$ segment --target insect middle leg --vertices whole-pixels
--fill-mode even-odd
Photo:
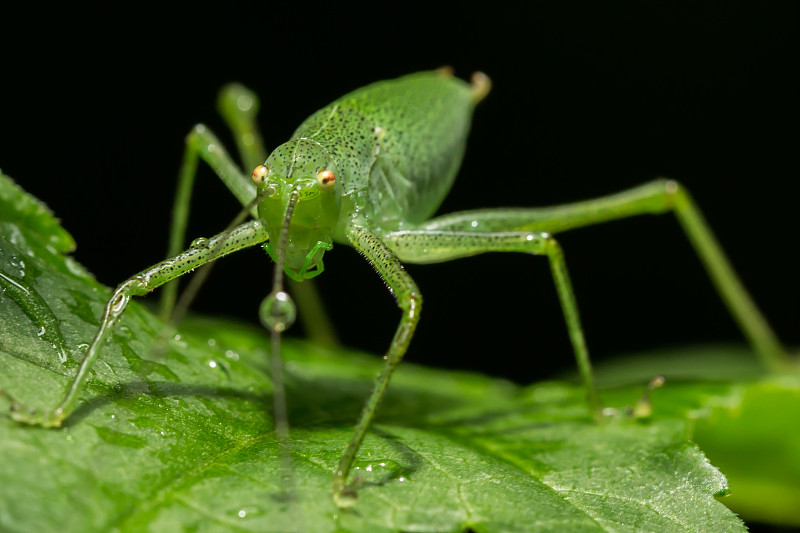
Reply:
[[[747,339],[766,367],[773,370],[782,368],[791,363],[789,355],[745,289],[700,211],[685,188],[675,181],[661,179],[615,194],[581,202],[541,208],[492,209],[460,212],[435,218],[419,226],[419,231],[464,231],[468,232],[517,231],[545,231],[553,234],[580,227],[643,214],[658,214],[673,212],[705,267],[721,298]]]
[[[561,249],[555,239],[542,232],[503,232],[485,234],[472,232],[432,231],[407,231],[391,233],[381,237],[363,228],[356,228],[349,236],[352,245],[370,261],[391,289],[402,312],[401,320],[385,358],[385,363],[358,421],[353,437],[345,450],[334,475],[333,484],[334,496],[340,507],[353,504],[355,492],[346,482],[357,453],[375,416],[392,374],[407,350],[419,319],[422,303],[422,297],[416,284],[403,267],[401,261],[428,262],[442,261],[489,251],[519,251],[548,256],[573,345],[585,383],[590,404],[596,416],[600,415],[601,406],[592,378],[590,363],[578,315],[577,306]],[[423,256],[427,261],[413,261]]]
[[[394,232],[384,235],[383,239],[402,261],[410,263],[425,263],[442,262],[487,252],[520,252],[547,256],[571,341],[590,407],[595,417],[600,419],[602,407],[594,382],[591,365],[575,297],[562,250],[556,239],[546,232],[528,231],[476,231],[472,224],[473,220],[469,225],[473,231],[427,230],[409,230]]]
[[[341,458],[333,476],[333,490],[334,498],[339,506],[344,507],[352,505],[355,501],[355,490],[346,483],[357,453],[376,414],[392,375],[407,350],[419,319],[422,305],[422,297],[416,284],[389,247],[379,236],[365,228],[355,227],[348,236],[353,247],[364,255],[376,269],[394,295],[402,313],[400,322],[384,359],[383,368],[376,381],[372,392],[366,402],[356,426],[354,433]]]

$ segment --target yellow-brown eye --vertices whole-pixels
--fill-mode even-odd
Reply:
[[[256,185],[260,185],[264,182],[266,177],[269,172],[269,168],[265,165],[258,165],[253,171],[251,176],[252,180]]]
[[[328,169],[324,169],[319,171],[317,175],[317,181],[323,190],[327,190],[333,187],[335,183],[335,177],[334,172]]]

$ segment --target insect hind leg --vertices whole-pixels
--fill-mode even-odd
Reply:
[[[458,212],[434,218],[421,225],[419,229],[430,231],[469,231],[473,228],[485,231],[543,231],[558,233],[577,228],[645,214],[673,213],[676,217],[715,286],[719,295],[753,349],[761,358],[766,368],[778,370],[794,364],[792,359],[744,287],[699,209],[686,189],[674,180],[660,179],[615,194],[573,203],[539,208],[518,208],[488,209]]]

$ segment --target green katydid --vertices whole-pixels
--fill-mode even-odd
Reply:
[[[434,263],[487,252],[519,252],[547,256],[591,410],[598,417],[603,409],[593,381],[591,365],[564,256],[554,234],[575,228],[642,214],[675,213],[730,312],[767,367],[781,367],[788,359],[787,353],[743,287],[686,189],[673,180],[658,180],[611,196],[546,208],[483,209],[432,217],[449,191],[460,166],[474,107],[490,92],[490,80],[481,73],[474,74],[470,83],[460,81],[447,68],[376,83],[350,93],[310,116],[286,143],[282,144],[264,161],[262,145],[255,126],[256,98],[240,85],[224,89],[221,100],[224,115],[233,129],[244,163],[253,169],[250,179],[236,167],[212,132],[200,124],[189,134],[181,173],[170,243],[171,257],[136,274],[119,285],[108,302],[101,325],[76,376],[61,403],[51,411],[33,411],[14,402],[12,415],[17,421],[49,427],[58,426],[72,413],[103,343],[132,296],[140,296],[228,253],[262,244],[276,263],[272,291],[261,306],[261,320],[271,330],[276,426],[280,438],[286,443],[287,426],[280,363],[280,334],[295,321],[295,303],[284,289],[283,274],[299,282],[323,272],[323,255],[336,243],[354,247],[371,263],[393,293],[402,315],[382,370],[360,416],[353,435],[333,473],[334,496],[341,506],[351,503],[356,492],[347,480],[362,442],[376,414],[392,374],[408,348],[420,316],[422,297],[416,284],[403,267],[403,263]],[[199,156],[208,163],[254,219],[180,251],[183,242],[190,194]],[[174,289],[165,292],[164,309],[168,313],[175,301]]]

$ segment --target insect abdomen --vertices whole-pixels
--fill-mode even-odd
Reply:
[[[369,201],[363,212],[377,225],[389,229],[403,220],[419,223],[433,214],[451,187],[462,159],[474,104],[468,84],[443,72],[436,71],[419,73],[373,84],[350,93],[308,118],[298,129],[294,136],[312,137],[326,147],[345,173],[344,194],[348,195],[366,191]]]

